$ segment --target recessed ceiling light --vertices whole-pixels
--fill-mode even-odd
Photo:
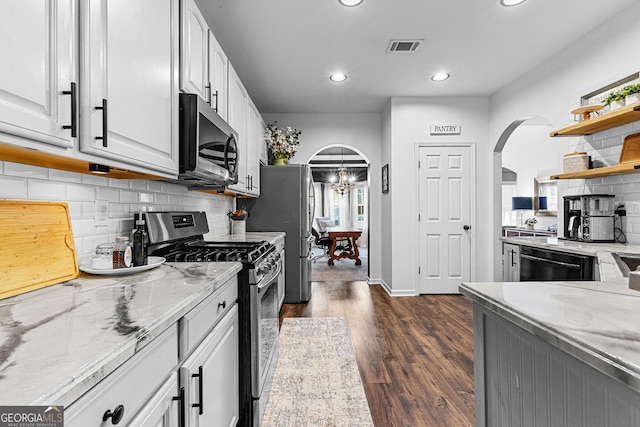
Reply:
[[[446,80],[450,77],[450,74],[448,73],[437,73],[431,77],[431,80],[435,82],[438,82]]]
[[[510,6],[514,6],[522,3],[526,0],[501,0],[500,2],[502,6],[508,7]]]
[[[330,76],[330,80],[334,82],[342,82],[346,80],[347,78],[347,76],[345,74],[341,73],[335,73]]]
[[[340,4],[344,5],[342,6],[351,7],[356,6],[362,3],[363,0],[338,0]]]

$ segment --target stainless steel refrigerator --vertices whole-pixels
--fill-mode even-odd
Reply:
[[[249,213],[246,225],[247,231],[282,231],[286,232],[285,243],[285,303],[297,303],[309,301],[311,294],[311,226],[314,211],[313,200],[313,187],[312,176],[308,165],[289,165],[285,166],[261,166],[260,185],[260,197],[256,199],[238,199],[237,203],[238,207],[246,209]]]

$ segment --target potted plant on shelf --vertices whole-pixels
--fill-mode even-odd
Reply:
[[[603,101],[604,105],[609,107],[610,111],[615,110],[624,106],[626,94],[621,90],[615,92],[611,92]]]
[[[289,160],[294,156],[298,149],[300,144],[299,139],[301,131],[287,127],[283,129],[277,127],[277,121],[267,125],[265,132],[265,139],[273,157],[273,165],[283,166],[287,165]]]
[[[629,85],[624,87],[623,90],[625,93],[625,105],[630,105],[635,103],[640,102],[640,82],[635,84]]]

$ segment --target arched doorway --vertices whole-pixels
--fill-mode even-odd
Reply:
[[[537,189],[536,184],[543,181],[545,177],[562,169],[562,158],[567,148],[567,143],[557,139],[552,139],[549,135],[553,128],[552,124],[545,118],[536,116],[525,116],[513,121],[508,125],[499,137],[493,152],[494,162],[493,218],[494,250],[494,280],[502,281],[502,246],[499,238],[502,234],[504,226],[517,226],[515,219],[515,214],[511,209],[511,198],[518,196],[530,197],[535,198]],[[536,227],[542,229],[557,227],[558,219],[556,215],[543,215],[534,209],[523,214],[528,217],[536,217],[537,222]],[[510,178],[508,183],[504,181],[504,177]],[[510,173],[504,174],[506,168]]]
[[[328,267],[326,251],[321,245],[316,245],[313,250],[316,256],[312,268],[312,277],[314,281],[347,280],[367,280],[369,276],[368,252],[369,246],[369,181],[369,161],[360,150],[352,146],[341,144],[332,144],[319,149],[308,159],[307,164],[310,165],[314,182],[314,225],[318,234],[322,236],[326,227],[331,226],[362,230],[362,235],[357,241],[362,262],[361,266],[355,266],[354,260],[344,259],[334,262],[334,266]],[[341,168],[345,169],[349,189],[340,193],[331,187],[338,183],[338,173]]]

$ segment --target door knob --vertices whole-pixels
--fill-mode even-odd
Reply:
[[[471,227],[470,225],[464,225],[463,228],[465,231],[469,231]]]

